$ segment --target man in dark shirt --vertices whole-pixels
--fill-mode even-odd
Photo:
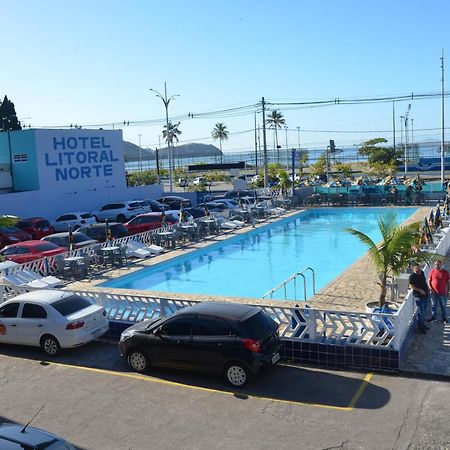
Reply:
[[[425,326],[425,315],[427,303],[429,295],[429,288],[424,274],[422,270],[419,265],[413,265],[413,273],[409,277],[409,288],[413,290],[413,297],[416,303],[418,314],[417,320],[419,332],[425,334],[428,327]]]

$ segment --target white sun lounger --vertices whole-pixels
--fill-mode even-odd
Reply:
[[[47,284],[43,282],[38,280],[28,281],[28,282],[18,277],[14,274],[9,274],[7,275],[3,275],[1,279],[3,283],[7,285],[19,287],[19,286],[24,287],[26,286],[38,288],[47,288],[51,287]]]
[[[44,276],[44,277],[33,271],[28,269],[24,269],[26,270],[19,271],[14,274],[20,278],[23,278],[26,282],[39,281],[46,283],[50,287],[60,287],[64,285],[64,281],[52,275],[48,276]]]
[[[152,254],[145,246],[141,246],[141,243],[134,241],[129,241],[127,244],[126,249],[126,253],[127,257],[146,258],[151,256]]]

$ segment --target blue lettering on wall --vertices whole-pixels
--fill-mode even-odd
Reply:
[[[120,161],[119,157],[115,156],[106,136],[71,136],[67,137],[53,137],[53,152],[44,153],[44,162],[46,166],[54,168],[55,180],[58,181],[79,180],[92,178],[109,177],[113,175],[114,165],[111,163],[116,163]]]

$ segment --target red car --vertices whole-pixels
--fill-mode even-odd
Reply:
[[[22,241],[26,241],[32,239],[32,236],[28,233],[14,226],[0,226],[0,249],[8,245],[15,244]]]
[[[50,257],[59,254],[67,252],[67,249],[58,246],[52,243],[38,240],[31,240],[29,241],[23,242],[11,245],[6,247],[0,251],[0,255],[9,260],[20,264],[24,263],[45,257]]]
[[[14,224],[14,226],[30,234],[34,240],[38,240],[48,235],[55,233],[55,229],[54,228],[47,219],[42,218],[38,217],[30,217],[32,218],[22,219],[18,222]]]
[[[150,213],[140,214],[131,220],[124,224],[124,225],[128,230],[130,234],[135,234],[145,232],[150,230],[157,229],[162,227],[162,212],[152,212]],[[166,223],[170,225],[177,223],[178,219],[174,215],[170,214],[166,214]]]

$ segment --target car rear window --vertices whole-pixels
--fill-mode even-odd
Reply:
[[[240,328],[242,333],[241,337],[261,340],[272,334],[276,331],[278,325],[275,321],[262,311],[261,311],[242,322]]]
[[[0,227],[0,232],[7,234],[20,232],[20,229],[16,227],[10,226],[8,227]]]
[[[36,223],[36,227],[40,229],[47,228],[51,227],[50,226],[50,224],[47,220],[43,220],[41,221],[37,221]]]
[[[60,314],[64,316],[68,316],[72,314],[88,307],[92,305],[88,299],[74,295],[72,295],[61,299],[51,304]]]

